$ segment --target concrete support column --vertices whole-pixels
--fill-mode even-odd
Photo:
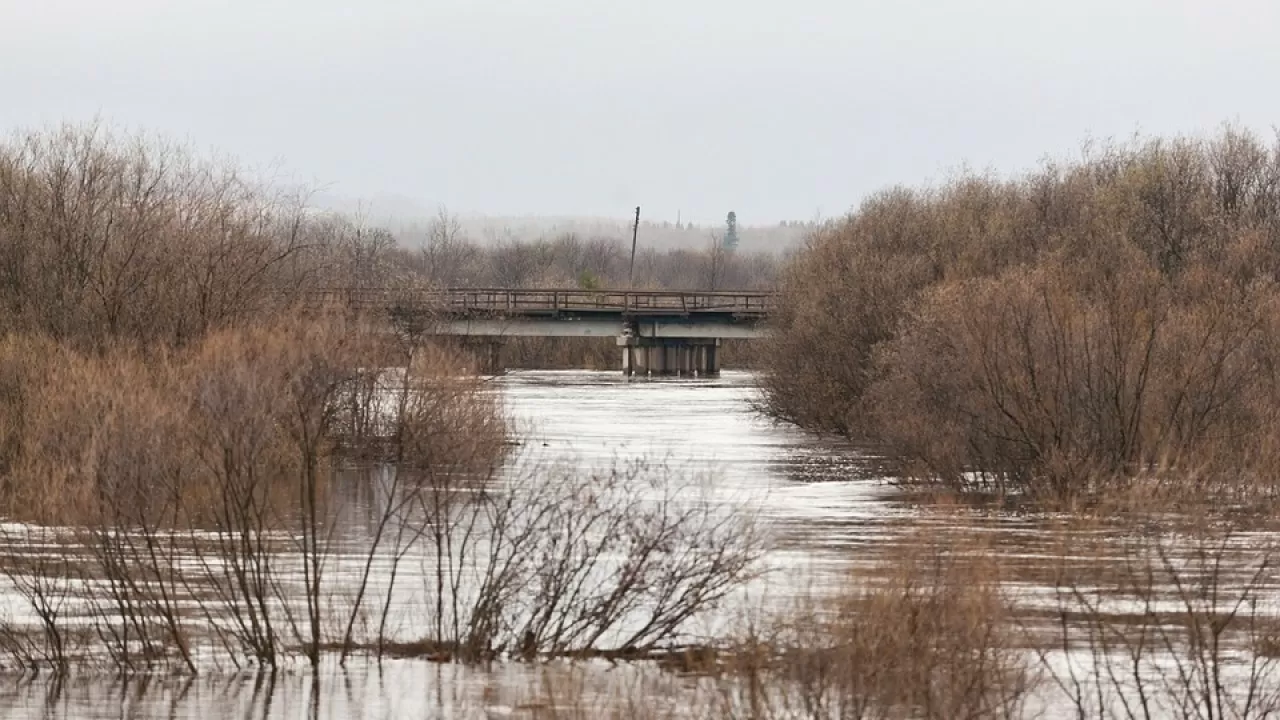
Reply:
[[[716,376],[720,373],[719,338],[656,338],[631,335],[623,335],[617,339],[622,352],[622,369],[626,376],[676,376],[695,377]]]

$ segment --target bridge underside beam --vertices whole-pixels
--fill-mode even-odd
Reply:
[[[465,336],[542,337],[616,337],[621,333],[623,325],[619,320],[597,319],[511,318],[448,319],[433,323],[426,328],[427,334]]]
[[[761,325],[753,322],[748,323],[691,319],[693,320],[639,320],[632,323],[635,332],[642,337],[697,339],[709,338],[726,339],[751,339],[763,337],[765,333]]]
[[[641,337],[697,339],[701,338],[746,339],[763,337],[764,331],[759,324],[710,319],[644,319],[626,322],[619,316],[606,318],[577,317],[555,318],[524,317],[448,319],[433,323],[425,330],[430,334],[464,336],[542,337],[616,337],[622,335],[625,327],[631,326],[633,334]]]

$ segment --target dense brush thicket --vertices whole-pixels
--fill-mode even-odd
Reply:
[[[310,212],[301,197],[265,188],[232,165],[199,160],[183,148],[144,138],[115,136],[104,128],[68,126],[55,131],[32,132],[0,144],[0,330],[36,332],[83,345],[101,346],[112,341],[183,344],[214,330],[251,320],[256,315],[291,304],[309,289],[370,278],[376,271],[376,258],[390,243],[387,234],[368,230],[339,217]]]
[[[1022,491],[1058,497],[1093,491],[1100,483],[1141,476],[1187,489],[1269,487],[1280,463],[1280,345],[1277,341],[1280,264],[1280,146],[1230,126],[1211,139],[1149,139],[1122,145],[1088,146],[1077,162],[1051,163],[1015,180],[966,175],[932,190],[891,189],[872,198],[853,214],[817,233],[785,272],[782,308],[766,356],[765,402],[772,413],[814,429],[877,442],[915,478],[967,490]]]

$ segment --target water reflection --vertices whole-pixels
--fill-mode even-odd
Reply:
[[[273,673],[225,673],[196,676],[142,675],[130,678],[74,673],[65,678],[30,677],[15,679],[0,692],[0,708],[4,717],[25,720],[73,718],[80,720],[140,720],[157,718],[266,720],[280,718],[346,719],[419,718],[488,719],[502,717],[599,717],[627,702],[643,697],[658,717],[663,703],[675,704],[675,697],[692,689],[692,682],[630,666],[552,664],[535,668],[507,663],[486,668],[408,660],[393,660],[380,664],[353,662],[344,668],[329,662],[317,672],[284,670]]]
[[[763,417],[752,408],[758,396],[753,373],[727,372],[715,379],[629,382],[614,372],[515,372],[502,380],[504,394],[517,423],[533,429],[529,448],[544,460],[572,463],[580,467],[601,467],[618,460],[642,458],[659,461],[680,472],[701,472],[713,475],[715,488],[726,501],[748,501],[761,512],[783,551],[842,552],[851,546],[881,537],[913,512],[906,504],[895,502],[880,459],[847,445],[820,438]]]

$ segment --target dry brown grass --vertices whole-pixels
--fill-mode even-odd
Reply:
[[[1011,601],[990,547],[962,521],[946,529],[914,532],[896,542],[871,568],[851,573],[844,586],[779,612],[775,607],[747,625],[748,631],[701,669],[714,677],[721,698],[710,717],[773,718],[963,718],[1020,717],[1034,677],[1031,659],[1023,651]]]
[[[339,509],[330,492],[335,469],[357,451],[394,447],[392,461],[434,473],[491,472],[504,454],[507,429],[499,405],[476,378],[459,377],[451,355],[417,347],[398,387],[367,392],[367,380],[397,358],[388,355],[386,331],[359,318],[339,315],[307,320],[289,314],[247,328],[214,332],[184,351],[114,349],[86,354],[47,341],[10,337],[0,347],[0,366],[5,367],[5,473],[0,495],[0,516],[49,528],[80,569],[61,581],[57,602],[83,607],[117,667],[129,670],[165,663],[173,652],[193,671],[188,634],[194,614],[235,659],[243,653],[257,663],[273,664],[285,645],[299,643],[316,662],[321,641],[323,576]],[[286,592],[274,566],[288,549],[298,552],[303,560],[302,589]],[[27,582],[27,598],[38,608],[47,592],[25,580],[29,572],[20,550],[3,569],[11,579]],[[44,613],[45,637],[59,636],[57,613]],[[75,588],[90,579],[104,589],[86,596]],[[357,416],[371,422],[356,433]]]

